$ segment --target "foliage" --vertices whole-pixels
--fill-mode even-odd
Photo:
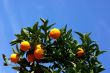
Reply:
[[[75,39],[73,38],[72,33],[72,29],[68,30],[67,31],[67,26],[63,27],[65,28],[60,29],[61,33],[61,36],[57,39],[52,39],[49,35],[49,33],[51,29],[54,24],[48,25],[48,20],[45,20],[41,18],[41,20],[43,24],[39,26],[37,21],[32,27],[30,27],[22,28],[20,34],[15,34],[16,38],[15,40],[11,41],[10,45],[15,47],[13,49],[12,47],[13,53],[19,54],[20,60],[16,63],[14,65],[16,66],[12,67],[12,68],[18,71],[20,72],[18,73],[98,73],[104,70],[103,66],[102,65],[99,61],[97,57],[101,54],[105,52],[100,50],[97,43],[90,38],[90,34],[92,33],[83,34],[79,32],[75,32],[79,37],[81,40],[80,45],[79,42]],[[32,54],[35,49],[35,46],[38,44],[42,44],[42,45],[44,52],[44,57],[40,59],[35,59],[35,61],[33,62],[28,62],[27,59],[27,55],[30,51]],[[27,51],[21,51],[20,48],[20,43],[25,40],[25,41],[29,41],[31,48]],[[4,65],[7,66],[8,66],[12,64],[12,63],[8,62],[11,60],[7,58],[6,57],[3,53]],[[81,57],[79,57],[77,56],[78,48],[82,48],[84,53]],[[46,63],[50,65],[48,66],[44,65],[47,64]]]

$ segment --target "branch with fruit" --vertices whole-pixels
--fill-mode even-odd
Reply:
[[[104,53],[106,51],[101,51],[99,48],[97,43],[90,38],[90,33],[83,34],[79,32],[75,32],[79,37],[81,41],[82,42],[78,42],[74,37],[73,39],[72,30],[73,29],[67,30],[67,26],[64,27],[60,29],[55,28],[51,28],[55,25],[53,24],[48,25],[48,20],[42,19],[43,18],[39,19],[42,21],[42,25],[39,26],[37,21],[32,27],[30,27],[22,28],[20,34],[15,34],[16,38],[15,40],[11,41],[11,43],[10,43],[13,48],[12,47],[13,53],[14,54],[11,54],[10,58],[7,58],[3,53],[4,65],[6,66],[10,66],[14,69],[18,71],[20,72],[18,73],[98,73],[104,70],[102,63],[98,60],[98,57],[99,55]],[[10,65],[12,64],[16,65],[14,66]],[[10,60],[11,62],[11,63],[9,62]]]

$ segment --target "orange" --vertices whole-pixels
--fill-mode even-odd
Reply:
[[[78,50],[76,54],[77,57],[81,57],[84,56],[85,53],[83,49],[82,48],[78,48]]]
[[[28,54],[27,57],[28,62],[34,62],[35,59],[34,54]]]
[[[54,39],[58,39],[60,37],[61,33],[59,29],[55,28],[54,28],[50,30],[49,36]]]
[[[10,58],[11,62],[17,63],[19,59],[19,58],[18,54],[13,53],[15,54],[11,54]]]
[[[42,49],[40,44],[38,45],[37,45],[34,51],[34,55],[36,59],[40,59],[44,57],[44,50]]]
[[[20,50],[25,51],[29,50],[30,48],[30,43],[28,41],[24,41],[22,42],[21,42],[20,46]]]

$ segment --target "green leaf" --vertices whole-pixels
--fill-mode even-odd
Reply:
[[[48,18],[44,23],[44,25],[43,23],[44,27],[47,27],[48,22]]]
[[[108,51],[100,51],[100,54],[102,54]]]
[[[5,61],[3,65],[5,66],[9,66],[8,65]]]
[[[13,48],[12,47],[13,53],[19,53]]]
[[[2,55],[4,62],[4,66],[8,66],[9,64],[8,65],[8,60],[4,54],[2,54]]]
[[[48,30],[53,26],[56,24],[54,23],[48,26],[47,27],[46,29]]]
[[[107,51],[98,51],[100,50],[96,51],[96,56],[100,55],[106,52]]]
[[[27,28],[22,28],[21,31],[21,35],[28,37],[29,36],[29,32],[25,29]]]
[[[89,45],[89,49],[96,48],[99,46],[95,43],[96,44],[93,44]]]
[[[76,64],[73,62],[69,62],[74,66],[72,67],[76,68]]]
[[[20,69],[20,67],[14,66],[16,67],[12,67],[12,69],[19,71]]]
[[[92,43],[93,43],[93,42],[90,37],[89,37],[91,33],[88,33],[84,35],[84,39],[88,46],[89,45]]]
[[[44,72],[45,73],[52,73],[50,72],[46,69],[46,68],[42,68]]]
[[[75,32],[76,34],[80,36],[80,38],[84,38],[84,35],[83,34],[79,32]]]
[[[9,43],[12,45],[14,45],[18,43],[22,43],[20,42],[23,40],[17,39],[13,40]]]
[[[2,54],[3,60],[6,61],[6,57],[5,54]]]
[[[64,30],[65,33],[67,30],[67,25],[65,25]]]
[[[14,35],[18,38],[21,38],[21,34],[16,34]]]
[[[77,73],[76,69],[73,67],[69,67],[66,69],[66,73]]]
[[[67,33],[67,37],[68,36],[71,34],[72,30],[71,28]]]
[[[33,33],[33,28],[29,27],[25,28],[30,32]]]
[[[89,37],[90,36],[92,32],[85,34],[86,37]]]
[[[17,43],[16,45],[16,49],[19,54],[20,52],[20,50]]]
[[[40,18],[40,19],[44,24],[46,20],[42,18]]]
[[[21,59],[24,55],[26,53],[24,51],[20,51],[19,56],[20,54]]]
[[[49,19],[46,20],[42,18],[39,19],[43,22],[44,29],[46,26],[47,28],[48,20]]]
[[[98,67],[98,73],[103,71],[104,70],[105,70],[102,65]]]
[[[38,29],[38,22],[36,22],[33,27],[33,31],[36,32]]]

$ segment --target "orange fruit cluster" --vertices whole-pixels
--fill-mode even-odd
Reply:
[[[58,39],[60,37],[61,33],[59,29],[55,28],[51,29],[51,30],[49,34],[50,37],[54,39]]]
[[[27,58],[28,62],[34,62],[36,57],[37,60],[38,58],[38,60],[43,58],[44,56],[44,51],[41,46],[41,44],[37,44],[39,45],[36,45],[33,55],[32,53],[27,55]],[[50,37],[54,39],[58,39],[60,37],[61,33],[59,29],[55,28],[54,28],[50,30],[49,37]],[[31,47],[29,42],[27,41],[22,41],[20,45],[20,50],[26,52],[24,51],[28,51]],[[18,54],[11,54],[10,58],[11,60],[11,62],[17,63],[19,61],[19,57]]]
[[[76,54],[77,57],[81,57],[84,56],[85,53],[83,49],[82,48],[78,48],[78,50]]]
[[[14,54],[16,53],[12,54],[11,53],[10,60],[11,58],[11,62],[17,63],[19,59],[19,58],[18,54]]]

